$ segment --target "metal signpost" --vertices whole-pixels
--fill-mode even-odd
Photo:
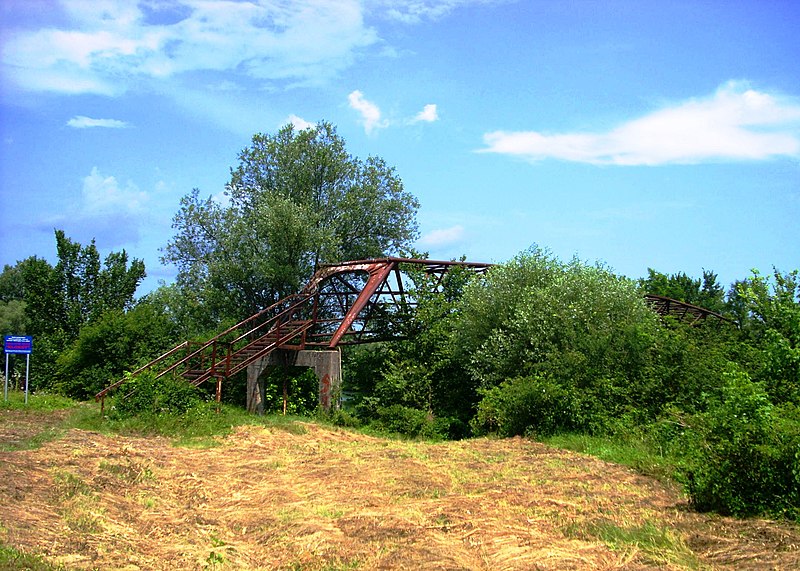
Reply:
[[[5,379],[4,400],[8,401],[9,359],[9,354],[26,354],[25,392],[25,405],[28,401],[29,381],[30,355],[32,353],[33,343],[32,336],[4,336],[4,349],[6,358],[5,363]]]

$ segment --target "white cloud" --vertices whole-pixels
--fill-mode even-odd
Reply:
[[[290,114],[287,118],[279,127],[286,125],[291,123],[297,130],[303,130],[315,127],[315,124],[304,119],[294,114]]]
[[[142,213],[149,198],[147,193],[140,190],[133,182],[129,181],[123,188],[114,176],[106,176],[100,173],[97,167],[93,167],[91,173],[83,179],[82,195],[83,199],[83,212],[91,215],[112,213],[119,214],[137,214]]]
[[[94,93],[116,96],[143,79],[161,79],[192,71],[232,72],[260,80],[324,81],[351,64],[358,51],[377,42],[377,33],[364,23],[361,3],[357,0],[305,0],[301,2],[241,2],[234,0],[177,0],[167,5],[153,2],[62,0],[59,7],[66,18],[57,26],[34,30],[6,28],[2,50],[3,72],[9,80],[23,89],[67,93]]]
[[[411,2],[407,0],[373,0],[372,4],[381,9],[387,18],[407,24],[416,24],[426,20],[436,20],[445,16],[457,8],[464,5],[497,3],[499,0],[415,0]]]
[[[412,119],[411,123],[422,122],[433,122],[438,120],[438,113],[436,104],[428,104]]]
[[[754,90],[742,82],[728,82],[720,87],[712,96],[691,100],[659,110],[621,125],[605,133],[573,133],[549,134],[533,131],[497,131],[484,134],[485,149],[480,151],[518,156],[533,161],[554,159],[595,164],[636,165],[692,164],[710,161],[763,160],[778,157],[800,157],[800,104],[796,99]]]
[[[132,244],[139,241],[142,236],[142,230],[151,220],[153,213],[150,208],[150,194],[140,190],[136,184],[130,181],[122,186],[114,176],[103,175],[97,167],[93,167],[91,173],[83,179],[81,200],[65,212],[42,220],[38,225],[43,229],[61,228],[65,230],[69,236],[83,242],[96,238],[99,244],[109,248]],[[160,181],[155,190],[162,188],[164,183]]]
[[[96,127],[109,128],[124,128],[129,127],[127,123],[123,121],[112,119],[97,119],[84,116],[76,116],[67,121],[67,126],[75,128],[92,128]]]
[[[356,110],[361,114],[364,127],[367,134],[371,134],[374,129],[388,126],[388,122],[381,119],[381,112],[378,106],[364,98],[363,93],[357,90],[350,93],[348,97],[350,107]]]
[[[448,246],[459,242],[463,240],[465,236],[465,231],[464,227],[460,225],[456,225],[448,228],[434,230],[424,235],[417,241],[421,246],[428,247],[439,247]]]

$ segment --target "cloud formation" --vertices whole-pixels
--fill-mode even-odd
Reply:
[[[382,120],[380,108],[375,104],[365,99],[361,91],[355,90],[349,94],[348,99],[350,106],[361,114],[361,121],[367,134],[371,134],[376,128],[382,128],[387,126],[389,122]]]
[[[129,181],[123,188],[114,176],[106,176],[100,173],[97,167],[93,167],[91,173],[83,179],[83,185],[82,192],[84,213],[93,214],[117,213],[137,215],[142,213],[149,198],[147,193],[140,190],[134,183]]]
[[[360,50],[377,42],[377,33],[364,23],[361,2],[354,0],[306,0],[302,2],[241,2],[234,0],[178,0],[171,2],[153,2],[60,0],[58,12],[65,16],[57,26],[32,30],[21,28],[4,30],[2,57],[3,73],[9,81],[26,90],[65,93],[87,93],[117,95],[141,81],[166,78],[193,71],[233,72],[259,81],[290,80],[296,82],[316,82],[332,76],[349,65]]]
[[[727,82],[709,97],[689,100],[629,121],[605,133],[572,133],[550,134],[534,131],[494,131],[484,135],[485,148],[479,151],[517,156],[533,161],[553,159],[602,165],[642,165],[693,164],[711,161],[739,161],[764,160],[779,157],[800,157],[800,103],[792,98],[751,89],[745,82]]]
[[[416,24],[426,20],[431,21],[440,19],[461,6],[473,4],[490,4],[498,0],[417,0],[410,2],[406,0],[374,0],[373,4],[377,7],[385,10],[385,17],[407,24]]]
[[[294,127],[296,129],[301,131],[306,129],[315,127],[315,124],[304,119],[294,114],[290,114],[279,127],[279,128],[291,123]]]
[[[84,116],[76,116],[67,121],[67,126],[80,129],[85,128],[94,128],[98,127],[103,128],[124,128],[129,127],[127,123],[123,121],[112,119],[97,119]]]
[[[465,228],[459,224],[451,227],[442,229],[437,229],[427,233],[418,240],[419,245],[426,247],[442,247],[455,244],[463,240],[465,236]]]
[[[412,119],[411,123],[422,122],[433,122],[438,120],[438,113],[436,104],[428,104]]]
[[[51,231],[54,226],[63,229],[71,236],[81,241],[88,241],[95,238],[105,247],[115,247],[136,242],[140,239],[142,227],[146,224],[149,216],[148,207],[151,198],[148,193],[140,190],[136,184],[130,181],[122,186],[115,177],[102,174],[97,167],[93,167],[89,175],[83,178],[81,201],[66,212],[40,221],[38,225],[43,231]]]

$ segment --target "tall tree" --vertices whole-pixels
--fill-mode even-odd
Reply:
[[[122,311],[132,307],[136,289],[146,274],[144,262],[134,258],[128,266],[128,256],[125,251],[109,253],[101,266],[99,253],[93,239],[89,245],[83,246],[67,237],[62,230],[55,230],[58,260],[54,270],[53,284],[59,303],[58,316],[61,320],[62,326],[70,339],[76,338],[82,326],[88,323],[97,321],[106,311]]]
[[[706,308],[712,311],[721,312],[726,310],[725,294],[724,289],[717,281],[717,274],[712,271],[704,269],[702,280],[693,278],[682,272],[669,276],[648,267],[648,278],[639,280],[640,285],[646,293],[663,296]]]
[[[33,256],[19,262],[14,266],[6,265],[0,277],[0,303],[4,304],[3,320],[33,336],[35,341],[38,374],[44,381],[40,386],[53,383],[55,378],[55,363],[60,354],[79,337],[82,327],[98,321],[108,312],[121,313],[133,308],[135,291],[145,275],[144,262],[137,259],[129,260],[126,251],[110,253],[102,263],[94,241],[85,246],[73,241],[61,230],[56,230],[55,235],[58,260],[55,266],[41,258]]]
[[[370,157],[363,161],[348,154],[342,139],[331,124],[323,122],[302,131],[289,124],[273,135],[255,134],[250,146],[239,153],[237,168],[232,168],[225,205],[210,198],[201,200],[196,189],[184,198],[173,222],[176,234],[164,250],[163,261],[178,265],[178,284],[194,291],[203,291],[210,310],[218,312],[220,316],[240,318],[252,313],[299,289],[321,263],[390,255],[408,248],[417,235],[416,214],[418,202],[403,186],[395,171],[380,158]]]

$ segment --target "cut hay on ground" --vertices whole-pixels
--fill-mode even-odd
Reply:
[[[437,444],[385,440],[309,424],[297,431],[251,426],[239,428],[216,447],[203,449],[174,448],[167,439],[123,437],[73,430],[37,449],[0,452],[0,542],[76,569],[172,570],[177,569],[520,569],[800,569],[800,532],[792,525],[760,521],[743,521],[693,514],[677,491],[615,465],[521,439],[464,441]]]

